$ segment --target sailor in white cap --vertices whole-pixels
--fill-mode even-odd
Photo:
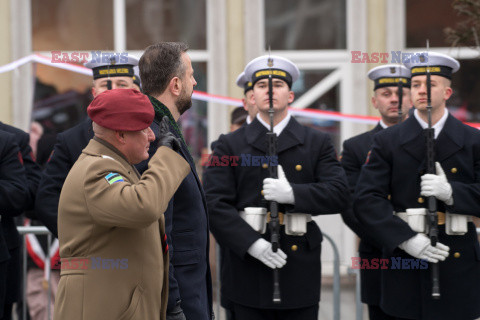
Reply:
[[[253,94],[253,90],[252,82],[248,79],[246,78],[245,73],[246,72],[243,72],[237,77],[236,82],[237,86],[238,86],[244,90],[244,97],[242,100],[243,105],[244,109],[248,112],[248,116],[246,120],[246,124],[250,124],[255,117],[258,112],[256,105],[251,103],[250,101]]]
[[[420,59],[405,64],[411,71],[411,96],[415,110],[413,115],[400,124],[375,134],[372,150],[362,170],[357,183],[354,206],[356,216],[372,237],[383,246],[383,255],[390,263],[386,269],[382,269],[380,307],[387,314],[397,319],[424,319],[428,320],[473,319],[480,317],[480,305],[471,298],[478,297],[480,285],[480,251],[475,228],[470,215],[480,215],[480,131],[462,123],[447,112],[446,102],[452,94],[451,75],[460,68],[457,60],[442,54],[429,52],[415,55]],[[434,148],[435,174],[426,174],[427,155],[425,133],[428,124],[427,71],[431,73],[431,124],[434,131]],[[438,222],[438,240],[434,246],[427,235],[426,210],[428,197],[436,198]],[[433,262],[439,269],[440,299],[433,299],[432,276]]]
[[[94,98],[100,93],[110,89],[127,88],[134,88],[134,82],[135,76],[134,67],[138,65],[138,59],[132,55],[124,56],[113,55],[107,59],[92,59],[91,61],[84,63],[85,67],[92,69],[93,73],[93,79],[92,94]]]
[[[374,134],[398,123],[399,119],[405,119],[408,115],[408,110],[412,105],[410,97],[410,70],[402,65],[389,64],[376,67],[370,70],[367,75],[374,83],[374,93],[371,99],[372,105],[379,111],[381,118],[378,124],[371,130],[344,141],[341,159],[341,163],[346,173],[349,183],[350,189],[353,194],[362,167],[372,146]],[[368,305],[370,320],[389,319],[379,306],[381,297],[381,274],[380,269],[365,269],[360,269],[361,283],[361,296],[362,302]],[[354,215],[352,210],[346,210],[342,215],[343,221],[360,237],[359,254],[361,259],[382,259],[381,245],[376,244],[370,235],[364,229]],[[399,118],[399,111],[400,105],[402,110]]]
[[[52,233],[57,237],[57,212],[60,193],[63,183],[70,169],[73,165],[94,134],[92,128],[92,121],[89,117],[74,127],[67,130],[59,134],[53,151],[42,175],[41,181],[38,187],[35,210],[39,218]],[[138,65],[138,59],[130,55],[126,56],[120,54],[111,56],[109,59],[93,59],[85,64],[85,66],[91,68],[93,72],[93,82],[91,91],[94,98],[101,93],[109,89],[125,88],[124,89],[134,88],[134,66]],[[140,173],[146,169],[146,162],[142,162],[139,166]]]
[[[341,212],[348,204],[349,192],[345,174],[338,161],[331,141],[328,134],[300,125],[288,112],[289,104],[295,100],[291,85],[299,76],[299,69],[289,60],[276,56],[263,56],[253,60],[245,67],[245,75],[253,84],[251,103],[255,103],[259,112],[250,124],[226,135],[221,135],[213,152],[213,156],[223,160],[225,156],[239,159],[239,163],[228,166],[211,166],[206,169],[204,184],[209,212],[211,230],[222,249],[222,297],[232,302],[236,319],[288,319],[317,320],[318,316],[321,276],[320,256],[322,233],[310,216],[314,215]],[[271,221],[267,209],[271,200],[279,204],[280,235],[279,248],[275,251],[272,247],[270,230],[266,226]],[[272,95],[274,114],[274,131],[277,137],[277,155],[268,158],[267,133],[270,129],[269,110],[269,78],[272,74]],[[273,288],[274,282],[272,269],[278,269],[280,293],[280,301],[273,301]],[[278,166],[278,179],[269,178],[269,166]]]

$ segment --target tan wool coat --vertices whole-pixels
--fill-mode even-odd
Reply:
[[[167,147],[160,147],[149,162],[149,169],[145,171],[141,177],[135,168],[127,162],[117,149],[102,140],[93,138],[72,168],[67,177],[60,196],[58,222],[61,263],[61,276],[55,303],[54,320],[90,320],[165,319],[168,290],[168,254],[166,250],[164,213],[171,198],[190,170],[189,165],[182,157]]]

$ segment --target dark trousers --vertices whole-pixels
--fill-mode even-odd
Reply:
[[[235,320],[318,320],[318,312],[319,308],[318,304],[310,307],[294,309],[262,309],[252,308],[237,304],[234,304],[233,308],[235,316]]]
[[[368,305],[369,315],[369,319],[372,320],[408,320],[408,319],[391,316],[385,313],[379,306],[373,305]]]

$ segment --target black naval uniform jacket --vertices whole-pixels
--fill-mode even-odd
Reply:
[[[379,122],[374,129],[356,136],[344,141],[341,162],[347,176],[351,193],[353,194],[363,165],[372,146],[374,135],[383,129]],[[381,259],[382,255],[381,246],[376,243],[374,239],[365,229],[354,215],[353,206],[341,214],[344,221],[357,235],[360,239],[359,250],[359,255],[361,259],[366,259],[370,262],[375,261],[372,259]],[[380,268],[374,268],[370,269],[364,268],[360,268],[361,282],[361,298],[362,302],[370,305],[379,305],[380,299]]]
[[[7,132],[0,131],[0,205],[1,209],[0,236],[0,318],[2,318],[5,302],[12,303],[19,297],[21,284],[19,280],[21,272],[20,259],[20,247],[9,248],[8,241],[12,241],[12,239],[8,239],[5,230],[9,231],[10,238],[12,234],[10,228],[16,228],[13,221],[13,217],[20,215],[28,205],[29,193],[25,170],[21,162],[21,158],[19,148],[13,135]]]
[[[426,144],[422,129],[416,118],[412,116],[402,123],[382,131],[375,136],[372,150],[368,160],[362,169],[357,185],[354,206],[356,216],[379,242],[383,244],[384,257],[390,261],[388,268],[382,270],[382,295],[380,306],[386,313],[399,317],[413,319],[449,320],[454,319],[473,319],[480,316],[480,249],[474,224],[470,222],[468,233],[462,236],[446,236],[444,224],[439,226],[439,242],[450,247],[450,255],[445,261],[439,263],[440,273],[440,289],[441,297],[438,301],[431,298],[431,276],[428,262],[419,263],[411,256],[396,247],[416,234],[404,221],[393,215],[393,211],[404,211],[408,208],[426,207],[426,201],[420,194],[420,178],[426,171],[425,154]],[[437,201],[439,210],[445,212],[445,208],[451,213],[480,216],[480,131],[465,125],[450,115],[435,142],[435,158],[441,165],[453,190],[454,205],[447,207],[443,202]],[[393,265],[393,259],[401,260],[401,267],[397,264]]]
[[[3,218],[1,224],[7,245],[11,258],[8,265],[7,276],[7,293],[6,302],[10,303],[18,301],[21,297],[22,270],[21,265],[21,239],[13,216],[18,216],[23,212],[16,212],[16,214],[2,214]],[[29,143],[29,134],[18,128],[0,122],[0,130],[12,134],[16,143],[19,147],[22,164],[25,171],[25,183],[28,189],[28,193],[24,205],[24,210],[29,210],[33,208],[38,185],[41,177],[41,170],[39,166],[36,162]]]
[[[268,169],[252,157],[267,155],[266,129],[256,118],[252,123],[226,135],[221,135],[213,153],[213,157],[239,156],[238,165],[209,166],[206,171],[204,184],[210,216],[211,230],[224,252],[222,270],[222,295],[232,302],[255,308],[289,309],[306,307],[318,304],[320,297],[321,268],[320,261],[322,234],[315,222],[308,222],[307,233],[302,236],[287,236],[281,225],[280,247],[288,256],[286,265],[280,271],[281,305],[273,304],[272,299],[273,275],[272,270],[247,253],[248,248],[261,237],[270,242],[270,234],[267,226],[267,232],[263,235],[255,231],[240,217],[239,212],[246,207],[258,207],[267,205],[261,195],[263,180],[268,177]],[[339,213],[348,205],[349,192],[345,174],[337,160],[335,151],[328,135],[301,125],[292,117],[288,124],[278,138],[278,162],[283,168],[294,193],[295,205],[280,206],[280,211],[306,213],[314,215]]]

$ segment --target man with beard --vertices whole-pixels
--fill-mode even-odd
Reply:
[[[398,123],[399,119],[398,110],[401,98],[402,106],[402,120],[408,116],[408,111],[411,107],[410,90],[410,71],[402,65],[381,65],[369,71],[368,76],[374,83],[374,94],[371,99],[372,104],[379,112],[382,120],[371,130],[346,140],[343,144],[341,163],[347,175],[351,192],[353,194],[361,170],[372,144],[374,135],[383,130]],[[379,307],[381,295],[380,275],[380,269],[368,269],[364,268],[360,270],[361,282],[361,300],[368,305],[370,320],[390,319]],[[369,233],[365,231],[355,217],[351,208],[342,214],[344,221],[361,239],[359,246],[359,254],[361,259],[382,259],[381,245],[376,244]],[[402,94],[398,93],[398,81],[402,81]]]
[[[205,196],[194,163],[177,122],[180,116],[192,106],[191,96],[196,83],[190,57],[186,52],[189,48],[183,43],[163,42],[151,46],[146,49],[139,62],[140,74],[143,92],[148,95],[155,111],[155,117],[154,122],[160,122],[165,115],[169,118],[169,130],[182,141],[179,153],[189,162],[191,170],[178,189],[165,212],[166,231],[170,257],[169,282],[169,296],[167,310],[167,319],[174,319],[203,320],[212,319],[212,292],[209,259],[209,230]]]

